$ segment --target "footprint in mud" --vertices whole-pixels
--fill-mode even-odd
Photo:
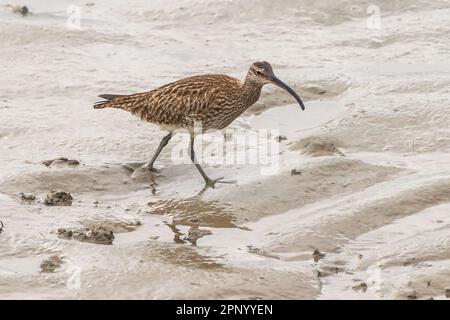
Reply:
[[[338,149],[333,142],[329,141],[324,138],[315,137],[311,137],[299,141],[290,149],[295,150],[302,150],[302,153],[313,157],[334,156],[334,155],[345,156],[345,154]]]
[[[42,161],[41,163],[48,167],[51,167],[57,165],[63,165],[76,166],[80,165],[80,162],[78,160],[65,158],[66,157],[59,157],[59,158]]]

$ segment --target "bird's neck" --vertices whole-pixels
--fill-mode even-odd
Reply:
[[[241,90],[241,98],[244,103],[244,107],[247,108],[257,102],[260,96],[263,85],[263,84],[257,81],[255,81],[248,76],[247,76],[242,86]]]

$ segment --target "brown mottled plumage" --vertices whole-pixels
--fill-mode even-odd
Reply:
[[[292,89],[275,77],[271,65],[266,62],[257,62],[252,64],[244,82],[226,75],[204,75],[188,77],[147,92],[128,95],[100,95],[105,101],[97,102],[93,107],[97,109],[104,108],[116,108],[128,111],[146,121],[151,122],[170,132],[162,141],[149,165],[149,169],[154,171],[153,165],[158,155],[173,135],[173,131],[180,128],[188,129],[191,133],[191,158],[205,180],[207,186],[214,187],[215,181],[208,178],[196,160],[193,149],[193,133],[194,125],[201,124],[203,131],[211,129],[222,129],[226,127],[259,99],[263,85],[273,83],[288,91],[297,101],[304,110],[304,105],[298,96]]]

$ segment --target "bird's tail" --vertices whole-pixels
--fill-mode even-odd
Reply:
[[[143,109],[146,105],[148,93],[144,92],[145,93],[137,93],[129,95],[119,95],[103,94],[98,97],[105,99],[94,104],[94,109],[113,108],[121,109],[127,111],[135,114],[136,109],[138,111]]]
[[[125,95],[119,95],[107,94],[103,94],[98,96],[99,97],[106,100],[99,101],[94,104],[94,109],[100,109],[109,107],[113,107],[113,106],[109,104],[116,98],[125,97]]]

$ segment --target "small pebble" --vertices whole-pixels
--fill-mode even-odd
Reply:
[[[114,238],[115,238],[113,232],[102,227],[91,229],[88,228],[80,230],[71,230],[62,228],[58,229],[57,234],[58,232],[58,237],[64,239],[69,240],[73,239],[81,242],[85,242],[99,244],[108,245],[112,245]]]

